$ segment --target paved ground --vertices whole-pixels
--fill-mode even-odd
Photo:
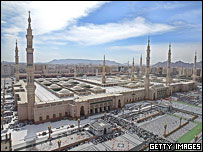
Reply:
[[[164,125],[166,122],[167,126],[166,133],[167,131],[167,133],[173,130],[179,126],[179,118],[177,118],[177,117],[166,114],[165,115],[158,117],[156,117],[158,118],[148,122],[141,125],[139,126],[142,127],[144,129],[145,129],[154,133],[155,134],[156,134],[162,137],[164,132]],[[184,123],[187,121],[183,119],[182,118],[182,123]]]
[[[124,135],[119,136],[111,140],[95,145],[91,143],[87,143],[83,145],[76,147],[70,150],[73,151],[107,151],[128,151],[138,145],[142,143],[142,140],[139,139],[134,136],[128,134],[124,134]]]
[[[63,137],[52,139],[54,140],[48,141],[44,141],[43,139],[43,142],[31,147],[26,148],[22,149],[19,150],[21,151],[50,151],[55,149],[58,148],[58,141],[60,138],[61,142],[61,147],[74,143],[78,141],[80,141],[86,138],[90,138],[92,135],[87,132],[83,132],[79,133],[75,133],[67,136],[65,134]],[[31,143],[34,144],[37,142],[38,144],[37,140],[33,140],[29,142],[26,143],[30,145]]]

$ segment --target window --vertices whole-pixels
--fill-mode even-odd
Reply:
[[[53,114],[53,118],[56,118],[56,114]]]
[[[46,119],[49,119],[49,115],[48,116],[47,114]]]
[[[42,121],[42,116],[41,117],[40,115],[39,120]]]
[[[59,113],[59,117],[62,117],[62,113]]]
[[[65,112],[66,117],[67,116],[67,112]]]

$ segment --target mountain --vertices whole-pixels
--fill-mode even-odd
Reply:
[[[100,65],[98,64],[102,65],[103,64],[103,60],[96,60],[80,59],[61,59],[57,60],[55,59],[47,63],[50,64],[83,64],[87,65],[88,64],[95,64]],[[119,64],[120,66],[120,63],[114,61],[106,60],[106,65],[117,65]]]
[[[193,63],[187,63],[180,61],[176,61],[178,62],[173,63],[175,62],[171,62],[171,67],[179,67],[188,68],[192,68],[193,67]],[[156,67],[167,67],[167,61],[163,62],[159,62],[151,66]],[[202,61],[198,62],[196,64],[197,68],[202,68]]]

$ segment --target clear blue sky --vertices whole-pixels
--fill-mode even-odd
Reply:
[[[34,62],[47,62],[56,59],[76,58],[79,59],[103,59],[104,53],[107,60],[113,60],[122,63],[132,62],[132,58],[135,57],[135,63],[139,63],[141,53],[143,57],[143,62],[145,62],[145,56],[147,44],[147,38],[150,34],[151,50],[151,64],[161,61],[167,60],[168,42],[172,42],[172,62],[180,60],[187,62],[193,62],[194,52],[196,49],[198,57],[198,61],[202,60],[202,1],[197,2],[189,1],[184,2],[168,1],[136,1],[94,2],[16,2],[9,1],[7,2],[1,2],[1,17],[1,53],[3,61],[14,61],[15,53],[15,42],[18,38],[19,56],[20,62],[26,62],[26,31],[28,24],[28,11],[31,11],[32,26],[34,38]]]

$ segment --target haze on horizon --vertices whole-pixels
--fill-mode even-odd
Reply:
[[[115,2],[50,2],[31,1],[27,2],[23,1],[18,2],[4,1],[1,6],[1,17],[1,60],[12,62],[15,60],[15,41],[18,40],[19,56],[19,62],[26,62],[26,36],[28,11],[31,10],[31,25],[33,30],[34,40],[34,62],[48,62],[54,59],[79,59],[102,60],[105,53],[106,59],[122,63],[132,62],[132,58],[135,57],[135,64],[139,64],[140,55],[142,54],[143,58],[143,63],[145,63],[148,34],[150,35],[151,53],[151,64],[167,61],[168,45],[170,41],[172,44],[172,62],[181,61],[193,63],[195,49],[197,52],[197,62],[202,61],[202,1],[195,2],[191,1],[184,2],[168,1],[140,2],[142,1],[128,2],[121,1]]]

